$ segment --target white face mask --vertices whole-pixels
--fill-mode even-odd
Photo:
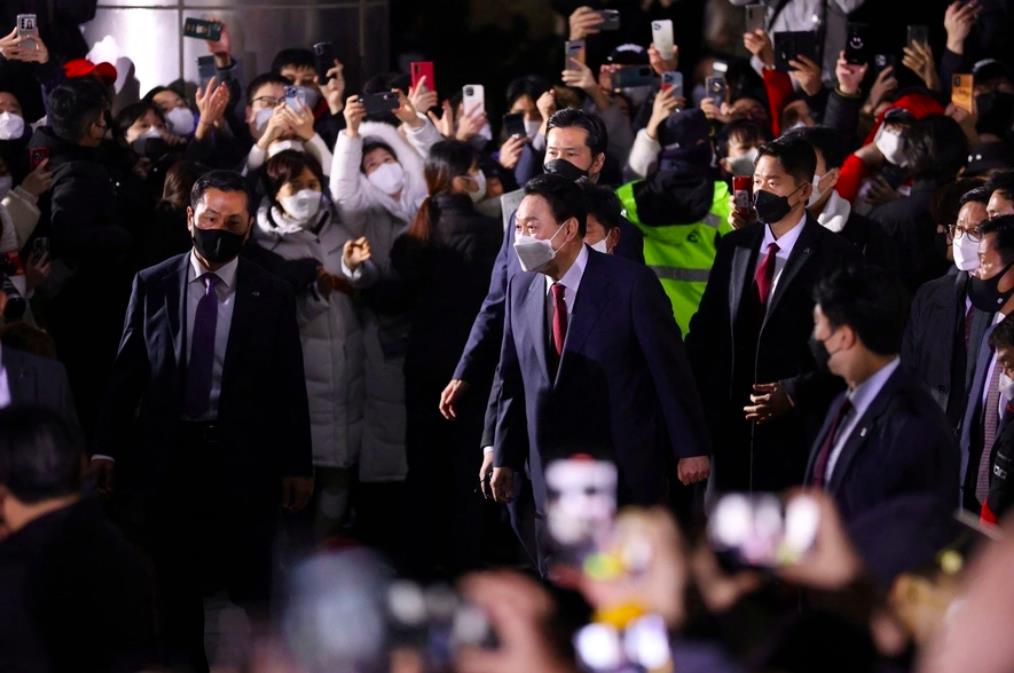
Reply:
[[[165,114],[165,118],[169,129],[174,135],[181,136],[188,136],[193,134],[196,125],[194,116],[190,109],[185,107],[175,107]]]
[[[487,188],[486,177],[480,169],[476,174],[469,174],[468,177],[476,182],[477,186],[475,191],[469,191],[468,193],[474,205],[485,199]]]
[[[812,181],[812,190],[806,207],[809,208],[816,204],[825,193],[820,192],[820,183],[827,174],[820,176],[815,175]]]
[[[526,133],[529,140],[534,139],[542,125],[542,120],[525,120],[524,124],[525,124]]]
[[[404,186],[404,172],[400,164],[396,162],[389,162],[381,165],[367,176],[368,181],[378,189],[386,194],[393,196],[402,190]]]
[[[255,113],[254,125],[256,130],[257,135],[263,134],[274,112],[272,108],[262,108]]]
[[[979,268],[979,260],[978,255],[979,243],[966,234],[964,234],[959,237],[954,238],[952,242],[952,249],[955,266],[961,271],[972,272]]]
[[[303,189],[295,194],[288,196],[279,198],[279,202],[286,213],[294,220],[307,221],[311,219],[319,212],[321,201],[321,192],[310,189]]]
[[[1014,380],[1007,376],[1005,372],[1001,372],[998,378],[998,388],[1001,395],[1007,399],[1014,399]]]
[[[0,199],[4,198],[11,190],[13,187],[13,179],[11,175],[8,175],[0,177]]]
[[[21,138],[24,133],[25,125],[23,117],[14,113],[8,112],[4,112],[0,114],[0,140],[13,140]]]
[[[899,166],[904,166],[904,144],[900,133],[888,131],[884,125],[878,132],[875,141],[875,145],[889,163]]]
[[[267,155],[269,159],[284,151],[291,150],[303,153],[305,150],[304,144],[300,141],[296,140],[289,139],[276,141],[270,144],[267,151]]]
[[[759,150],[755,147],[747,151],[747,153],[739,157],[731,162],[731,172],[733,176],[752,177],[754,173],[755,165],[757,159],[759,155]]]
[[[552,242],[562,229],[564,225],[560,226],[550,239],[538,239],[533,236],[521,234],[516,234],[516,239],[514,243],[514,247],[523,271],[527,272],[531,271],[540,272],[555,258],[557,251],[552,247]]]
[[[161,138],[161,133],[158,128],[154,127],[150,127],[139,135],[137,139]]]
[[[607,237],[595,243],[589,246],[594,250],[603,254],[610,254],[608,248],[607,241]]]

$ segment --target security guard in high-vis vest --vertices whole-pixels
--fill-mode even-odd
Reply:
[[[683,334],[687,333],[691,318],[696,313],[715,257],[719,236],[733,231],[728,223],[731,207],[730,190],[725,182],[714,179],[710,167],[712,155],[708,123],[699,109],[672,114],[657,131],[662,148],[657,163],[658,169],[644,180],[628,183],[618,188],[617,193],[625,209],[625,217],[642,232],[645,263],[655,271],[672,303],[676,320]]]

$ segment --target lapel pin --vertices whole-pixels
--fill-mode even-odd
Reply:
[[[259,297],[260,295],[260,291],[258,290],[254,290],[251,292],[251,296],[255,297]]]
[[[867,429],[868,428],[864,427],[860,429],[860,438],[865,438],[867,434]]]

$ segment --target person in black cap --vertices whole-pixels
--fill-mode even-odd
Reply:
[[[725,182],[714,178],[711,173],[712,151],[709,122],[699,109],[669,112],[669,92],[661,92],[654,102],[654,111],[647,127],[639,132],[627,166],[631,172],[644,178],[624,185],[617,190],[628,217],[643,233],[645,261],[657,274],[672,303],[677,323],[685,334],[703,295],[720,237],[732,231],[728,221],[731,195]]]

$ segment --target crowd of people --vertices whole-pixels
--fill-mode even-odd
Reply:
[[[514,73],[504,100],[478,78],[453,96],[416,71],[375,74],[349,92],[342,62],[323,63],[307,46],[282,44],[268,71],[243,82],[225,22],[208,49],[217,71],[195,87],[172,81],[127,104],[116,97],[116,67],[87,60],[73,25],[95,13],[50,8],[33,36],[17,28],[0,40],[0,670],[23,671],[575,671],[1011,671],[1009,580],[1014,454],[1014,54],[999,36],[1014,17],[1010,3],[957,0],[881,54],[862,43],[868,27],[848,20],[863,0],[708,3],[707,21],[726,27],[728,55],[669,44],[685,2],[570,7],[559,19],[562,72]]]

